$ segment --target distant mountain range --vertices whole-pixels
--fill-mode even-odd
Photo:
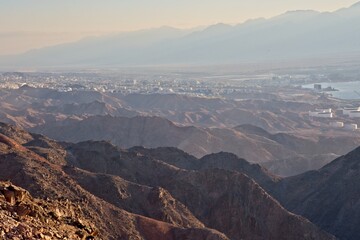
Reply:
[[[232,153],[251,162],[260,163],[274,173],[284,176],[289,176],[301,173],[308,170],[317,169],[339,156],[346,153],[360,145],[360,137],[354,133],[331,130],[323,132],[319,130],[319,123],[310,121],[306,116],[308,111],[323,106],[333,107],[330,102],[313,104],[291,100],[275,100],[255,99],[254,95],[244,96],[249,100],[235,101],[230,99],[210,98],[203,98],[171,94],[136,94],[124,95],[116,93],[104,93],[92,91],[86,91],[60,92],[55,90],[35,88],[24,86],[18,89],[0,89],[0,121],[23,127],[32,132],[43,134],[60,141],[76,142],[91,140],[105,140],[123,148],[142,146],[151,148],[162,147],[176,147],[197,157],[223,151]]]
[[[355,148],[360,144],[360,139],[353,137],[324,137],[301,138],[294,135],[283,133],[271,134],[260,128],[250,125],[243,125],[232,129],[226,128],[201,128],[192,126],[180,127],[166,119],[158,117],[137,116],[132,118],[104,116],[92,116],[81,121],[75,120],[64,121],[57,124],[52,123],[46,124],[30,129],[33,132],[43,134],[59,141],[76,142],[91,140],[105,140],[123,148],[141,146],[153,148],[160,147],[175,147],[185,151],[197,157],[202,157],[210,153],[215,153],[223,151],[233,153],[252,162],[259,163],[267,167],[277,174],[284,176],[294,175],[312,169],[317,169],[334,159],[339,155]],[[252,129],[258,129],[255,134]]]
[[[308,10],[304,11],[293,11],[268,19],[257,19],[233,26],[224,24],[213,25],[201,30],[196,30],[191,32],[168,27],[119,34],[110,36],[87,38],[77,42],[70,43],[33,50],[21,55],[0,58],[0,66],[101,66],[119,66],[142,65],[171,64],[196,64],[239,63],[247,61],[295,59],[304,58],[332,57],[354,55],[358,55],[360,51],[360,2],[348,8],[341,9],[334,12],[320,12]]]

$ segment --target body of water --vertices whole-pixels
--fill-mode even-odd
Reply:
[[[339,91],[330,91],[326,93],[332,94],[335,97],[341,99],[360,99],[360,81],[355,81],[353,82],[324,82],[318,83],[316,84],[321,84],[323,89],[329,87],[331,87],[336,89]],[[304,88],[314,88],[314,84],[310,84],[306,85],[301,86]]]

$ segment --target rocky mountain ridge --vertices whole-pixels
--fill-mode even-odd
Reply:
[[[99,236],[108,239],[235,239],[335,239],[330,235],[324,232],[304,218],[290,213],[285,209],[253,180],[242,173],[212,168],[197,171],[182,169],[138,152],[124,151],[107,142],[90,141],[76,144],[55,142],[40,135],[30,134],[22,130],[3,124],[0,129],[1,136],[0,151],[0,179],[9,179],[16,184],[26,188],[36,197],[50,197],[55,200],[65,198],[81,207],[85,220],[94,224],[98,230]]]
[[[178,126],[168,120],[158,117],[137,116],[132,118],[104,116],[92,116],[81,121],[75,120],[62,122],[58,125],[46,124],[30,130],[34,132],[46,135],[60,141],[78,142],[90,140],[105,140],[123,148],[128,148],[136,146],[143,146],[148,148],[167,147],[175,147],[185,151],[197,157],[202,157],[210,153],[225,152],[230,152],[251,162],[263,164],[279,174],[284,175],[293,175],[304,172],[309,169],[319,168],[342,154],[355,148],[360,142],[360,138],[345,136],[296,137],[292,134],[286,133],[271,134],[262,129],[264,133],[254,133],[249,129],[256,128],[261,129],[251,125],[242,125],[232,129],[224,128],[202,128],[191,126]],[[284,160],[284,164],[277,164]],[[301,164],[305,162],[309,164]]]

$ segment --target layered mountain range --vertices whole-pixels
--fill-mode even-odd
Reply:
[[[173,149],[140,149],[122,150],[107,142],[88,141],[79,143],[59,143],[37,134],[31,134],[23,130],[1,123],[0,130],[0,178],[27,189],[34,197],[46,199],[50,201],[67,202],[77,207],[78,213],[65,212],[54,216],[60,221],[65,221],[73,215],[78,221],[77,226],[83,230],[83,234],[91,234],[86,229],[96,229],[99,238],[108,239],[318,239],[336,239],[302,217],[291,213],[281,206],[277,200],[266,192],[265,187],[275,192],[284,180],[269,173],[258,165],[253,165],[233,155],[223,153],[210,155],[199,160],[179,150]],[[24,222],[29,213],[16,221]],[[8,201],[12,204],[19,205],[21,203]],[[44,218],[52,218],[50,214]]]
[[[212,25],[202,30],[196,30],[192,32],[169,27],[116,34],[109,36],[87,38],[77,42],[33,50],[21,55],[3,57],[0,66],[72,66],[116,66],[170,64],[197,64],[238,63],[246,61],[255,61],[309,58],[326,58],[358,56],[360,49],[359,41],[360,37],[360,4],[355,5],[332,12],[320,12],[308,10],[304,11],[291,11],[269,19],[254,19],[234,26],[223,24]]]
[[[297,99],[293,100],[281,99],[251,99],[251,95],[240,101],[222,98],[204,98],[185,96],[173,94],[166,95],[154,94],[149,95],[141,94],[124,95],[116,93],[104,93],[93,91],[83,91],[61,92],[49,89],[33,88],[26,85],[18,89],[1,89],[0,94],[0,120],[20,127],[24,127],[30,131],[43,134],[60,141],[76,142],[90,140],[105,140],[123,148],[128,148],[136,146],[143,146],[151,148],[162,147],[176,147],[200,158],[208,154],[224,151],[233,153],[252,162],[260,163],[275,173],[284,176],[288,176],[319,168],[337,157],[350,151],[360,144],[360,139],[357,134],[332,130],[320,131],[324,123],[312,120],[307,117],[307,111],[314,108],[324,106],[336,106],[336,102],[327,101],[314,104]],[[309,94],[309,101],[314,98]]]
[[[63,92],[45,88],[36,88],[25,85],[17,89],[0,89],[1,109],[1,120],[27,128],[40,125],[45,122],[58,121],[67,117],[84,118],[84,116],[101,115],[124,116],[129,117],[139,115],[161,116],[179,124],[209,127],[217,126],[221,127],[228,126],[236,126],[242,124],[252,124],[263,128],[269,131],[289,130],[300,127],[309,128],[312,124],[302,115],[315,107],[321,107],[322,101],[317,104],[310,104],[299,99],[287,100],[276,97],[274,93],[272,99],[264,99],[260,96],[256,96],[249,94],[240,94],[237,101],[230,99],[196,97],[174,94],[127,94],[93,91],[77,91]],[[304,98],[310,100],[317,100],[317,96],[308,93]],[[328,100],[322,103],[329,105]]]
[[[118,146],[125,148],[136,146],[143,146],[151,148],[162,147],[176,147],[198,157],[213,153],[224,151],[233,153],[252,162],[263,164],[281,175],[291,175],[311,169],[317,169],[342,154],[353,149],[360,144],[360,139],[356,137],[344,136],[297,137],[291,134],[282,133],[276,134],[271,134],[260,128],[249,125],[243,125],[232,129],[224,128],[212,128],[180,127],[165,119],[157,117],[145,117],[139,116],[131,118],[104,116],[93,116],[80,121],[76,120],[62,122],[58,125],[47,124],[31,129],[32,132],[40,133],[61,141],[79,142],[89,140],[107,140]],[[262,133],[250,132],[254,129],[259,129]]]

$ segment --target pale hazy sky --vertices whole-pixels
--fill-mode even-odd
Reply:
[[[0,0],[0,54],[6,54],[22,52],[32,48],[78,39],[84,36],[109,32],[125,31],[156,27],[165,25],[182,28],[187,28],[208,25],[221,22],[230,24],[239,23],[251,18],[264,17],[268,18],[290,10],[310,9],[321,11],[333,11],[343,7],[347,7],[357,2],[356,0],[254,0],[249,1],[233,0],[115,0]]]

